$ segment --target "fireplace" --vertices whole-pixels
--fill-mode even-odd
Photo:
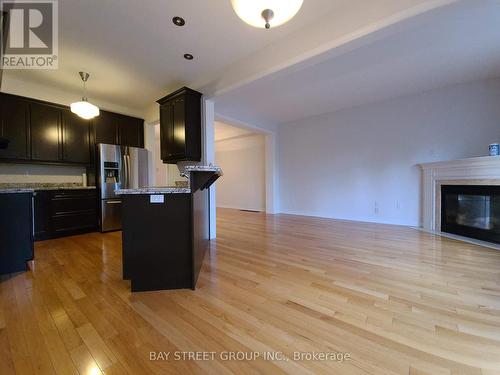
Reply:
[[[500,186],[478,185],[441,185],[441,231],[491,242],[500,243]]]

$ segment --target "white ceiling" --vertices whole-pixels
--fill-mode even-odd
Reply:
[[[256,51],[282,39],[292,32],[302,29],[315,22],[319,12],[323,15],[354,0],[306,0],[298,15],[290,23],[268,31],[248,26],[234,14],[229,0],[59,0],[59,70],[5,71],[6,78],[28,81],[78,94],[82,88],[77,71],[84,70],[92,74],[88,85],[89,97],[96,101],[118,103],[122,106],[134,109],[143,109],[159,98],[182,85],[187,85],[216,79],[216,73],[224,72],[224,67],[235,63]],[[186,18],[186,27],[176,27],[171,20],[175,15]],[[184,52],[195,55],[195,60],[189,62],[183,58]]]
[[[256,125],[280,124],[324,113],[463,82],[500,76],[500,0],[464,0],[419,16],[402,28],[400,24],[397,31],[375,41],[335,57],[321,60],[315,64],[287,69],[237,88],[225,93],[216,99],[216,112],[221,115]]]

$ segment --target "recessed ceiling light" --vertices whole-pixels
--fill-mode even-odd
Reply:
[[[182,18],[177,16],[172,19],[173,23],[177,26],[184,26],[185,24],[185,20]]]
[[[184,54],[184,58],[188,60],[192,60],[194,59],[193,55],[189,54],[185,53],[187,54]]]

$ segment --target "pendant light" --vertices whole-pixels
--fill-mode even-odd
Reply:
[[[254,27],[269,29],[271,26],[275,27],[286,23],[296,15],[302,6],[303,0],[231,0],[232,6],[237,15],[245,22]]]
[[[98,116],[100,112],[98,107],[94,105],[89,102],[86,96],[86,83],[90,77],[89,73],[83,72],[78,72],[83,82],[83,96],[81,101],[72,103],[70,107],[72,112],[76,114],[80,117],[88,120]]]

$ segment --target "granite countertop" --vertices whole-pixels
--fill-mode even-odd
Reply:
[[[193,165],[189,166],[185,166],[184,168],[184,172],[215,172],[222,176],[223,175],[223,171],[220,167],[211,165],[207,166],[196,165]]]
[[[83,186],[79,184],[71,183],[64,183],[60,184],[56,183],[0,183],[0,190],[4,192],[16,192],[20,190],[28,190],[32,192],[34,191],[53,190],[90,190],[97,188],[94,186]]]
[[[26,188],[0,188],[0,194],[4,194],[9,193],[7,194],[20,193],[34,193],[35,190],[34,189]]]
[[[139,195],[170,194],[190,194],[192,190],[188,187],[168,186],[166,187],[146,187],[134,189],[121,189],[114,191],[118,195],[130,195],[134,194]],[[199,172],[213,172],[220,176],[222,176],[223,173],[221,168],[217,166],[207,166],[192,165],[183,167],[184,173]]]
[[[35,191],[48,190],[95,190],[96,188],[96,186],[65,186],[61,187],[56,186],[52,187],[42,187],[34,188]]]
[[[144,188],[130,189],[121,189],[115,190],[115,194],[120,195],[143,195],[166,194],[191,194],[191,188],[169,187],[142,187]]]

